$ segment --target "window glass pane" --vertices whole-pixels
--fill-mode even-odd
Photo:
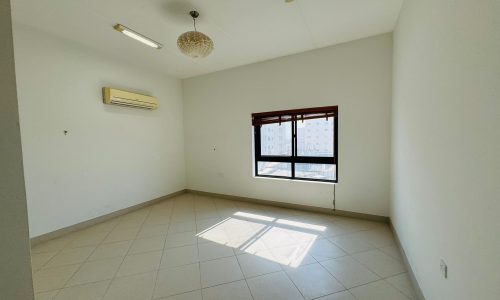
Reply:
[[[291,163],[271,162],[260,162],[259,160],[258,165],[258,175],[280,176],[292,177],[291,176]]]
[[[295,163],[295,176],[299,178],[319,179],[322,180],[335,180],[336,176],[335,172],[337,166],[329,164],[315,164],[299,163]]]
[[[334,127],[333,118],[331,117],[326,120],[326,118],[304,120],[303,122],[299,120],[297,122],[297,156],[303,156],[334,157],[333,148],[333,140],[334,132],[333,134]]]
[[[272,124],[262,125],[261,130],[261,155],[284,156],[291,156],[292,150],[291,122],[285,122],[280,124],[278,123]]]

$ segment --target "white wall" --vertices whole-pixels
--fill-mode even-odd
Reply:
[[[33,290],[31,268],[29,235],[28,228],[26,196],[23,174],[23,163],[19,125],[18,102],[16,91],[16,84],[10,4],[10,0],[0,0],[0,88],[2,92],[0,98],[0,224],[0,299],[21,299],[26,300],[33,299]]]
[[[328,208],[332,207],[333,185],[328,184],[257,178],[253,178],[251,113],[287,109],[339,105],[339,183],[337,187],[337,209],[388,216],[389,208],[390,114],[392,71],[392,34],[386,34],[344,44],[188,79],[183,81],[185,108],[185,130],[188,188],[198,190]]]
[[[126,62],[103,56],[85,48],[22,26],[15,26],[14,37],[22,138],[31,235],[36,236],[171,193],[185,188],[185,178],[182,89],[180,80],[170,78],[132,66]],[[152,94],[159,98],[159,110],[151,111],[103,105],[101,89],[104,85]],[[68,136],[62,133],[68,129]]]
[[[500,299],[500,96],[500,1],[493,0],[461,1],[451,0],[406,0],[395,33],[394,64],[392,200],[391,218],[426,299]],[[440,271],[440,259],[445,259],[449,269],[449,279],[442,278]]]

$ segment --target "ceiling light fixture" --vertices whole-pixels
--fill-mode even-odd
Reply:
[[[120,24],[116,24],[113,28],[118,31],[124,34],[125,35],[145,44],[153,48],[160,49],[162,48],[162,44],[159,43],[125,26]]]
[[[182,34],[178,37],[177,43],[178,47],[182,53],[191,57],[196,58],[200,58],[208,56],[212,52],[214,48],[214,44],[211,38],[204,34],[196,30],[196,19],[200,14],[196,11],[190,11],[189,13],[193,20],[194,27],[194,31],[189,31]]]

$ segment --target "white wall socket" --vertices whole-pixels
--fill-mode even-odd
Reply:
[[[441,272],[444,278],[447,279],[448,277],[448,268],[445,262],[443,261],[445,260],[441,260],[440,265]]]

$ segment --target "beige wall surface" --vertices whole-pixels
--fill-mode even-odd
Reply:
[[[113,212],[184,189],[185,181],[183,110],[181,81],[134,66],[127,62],[103,55],[81,46],[33,29],[14,24],[14,34],[20,117],[31,237],[33,237]],[[153,111],[102,104],[102,89],[104,85],[156,96],[159,101],[159,109]]]
[[[394,73],[392,149],[392,193],[391,218],[423,293],[428,300],[460,299],[500,299],[500,69],[500,1],[494,0],[465,1],[447,0],[406,0],[394,36]],[[441,258],[448,264],[448,279],[444,279],[440,271]]]
[[[0,230],[0,299],[14,299],[24,300],[33,299],[30,253],[26,198],[23,174],[23,164],[19,124],[18,105],[16,90],[16,83],[10,9],[10,0],[0,0],[0,88],[1,92],[0,103]]]
[[[332,207],[333,185],[329,184],[258,178],[253,177],[253,161],[251,113],[288,109],[339,105],[339,182],[336,188],[337,196],[337,209],[387,216],[389,212],[390,115],[392,72],[392,34],[385,34],[352,42],[188,79],[183,81],[184,98],[186,157],[188,188],[197,190],[328,208]]]

